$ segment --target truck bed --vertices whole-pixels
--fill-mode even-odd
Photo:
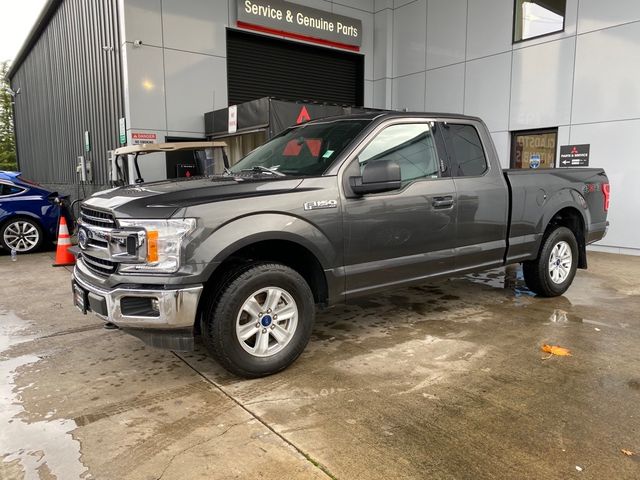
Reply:
[[[602,190],[602,184],[608,184],[608,179],[603,169],[597,168],[564,168],[535,170],[515,169],[504,169],[503,173],[509,189],[510,206],[507,253],[505,258],[506,264],[532,259],[538,251],[545,231],[545,227],[554,216],[565,209],[579,210],[582,218],[585,232],[585,245],[599,240],[604,236],[607,226],[605,204],[605,196]]]

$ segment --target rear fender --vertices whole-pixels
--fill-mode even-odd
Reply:
[[[536,259],[548,227],[554,217],[561,211],[566,208],[571,208],[579,213],[583,222],[584,232],[586,235],[586,230],[590,224],[590,214],[586,201],[580,192],[572,188],[564,188],[548,199],[544,206],[542,215],[536,229],[539,234],[534,249]],[[585,242],[585,238],[577,238],[578,243],[581,250],[581,257]]]

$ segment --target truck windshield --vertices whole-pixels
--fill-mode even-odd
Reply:
[[[251,171],[268,174],[270,170],[274,175],[313,176],[322,175],[333,161],[360,132],[369,124],[371,120],[335,120],[326,122],[307,124],[287,131],[251,152],[230,169],[232,173],[239,173],[245,171]]]

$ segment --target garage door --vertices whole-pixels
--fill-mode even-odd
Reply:
[[[326,48],[228,29],[227,34],[227,67],[229,104],[232,105],[268,96],[289,100],[306,100],[356,106],[363,106],[363,88],[364,82],[363,55]]]

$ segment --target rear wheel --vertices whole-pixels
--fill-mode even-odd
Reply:
[[[37,222],[28,218],[20,217],[9,220],[0,230],[0,241],[3,247],[10,251],[14,249],[19,253],[29,253],[37,250],[41,245],[43,241],[43,233],[41,228]]]
[[[562,295],[570,286],[576,274],[578,261],[578,245],[574,233],[566,227],[557,227],[546,236],[538,258],[532,261],[523,262],[523,271],[526,284],[530,290],[541,296],[550,297]]]
[[[261,263],[240,269],[229,276],[215,296],[208,301],[203,313],[202,333],[205,345],[214,358],[229,371],[242,377],[253,378],[269,375],[282,370],[294,362],[305,348],[311,335],[315,314],[315,309],[312,292],[302,276],[287,266],[275,263]]]

